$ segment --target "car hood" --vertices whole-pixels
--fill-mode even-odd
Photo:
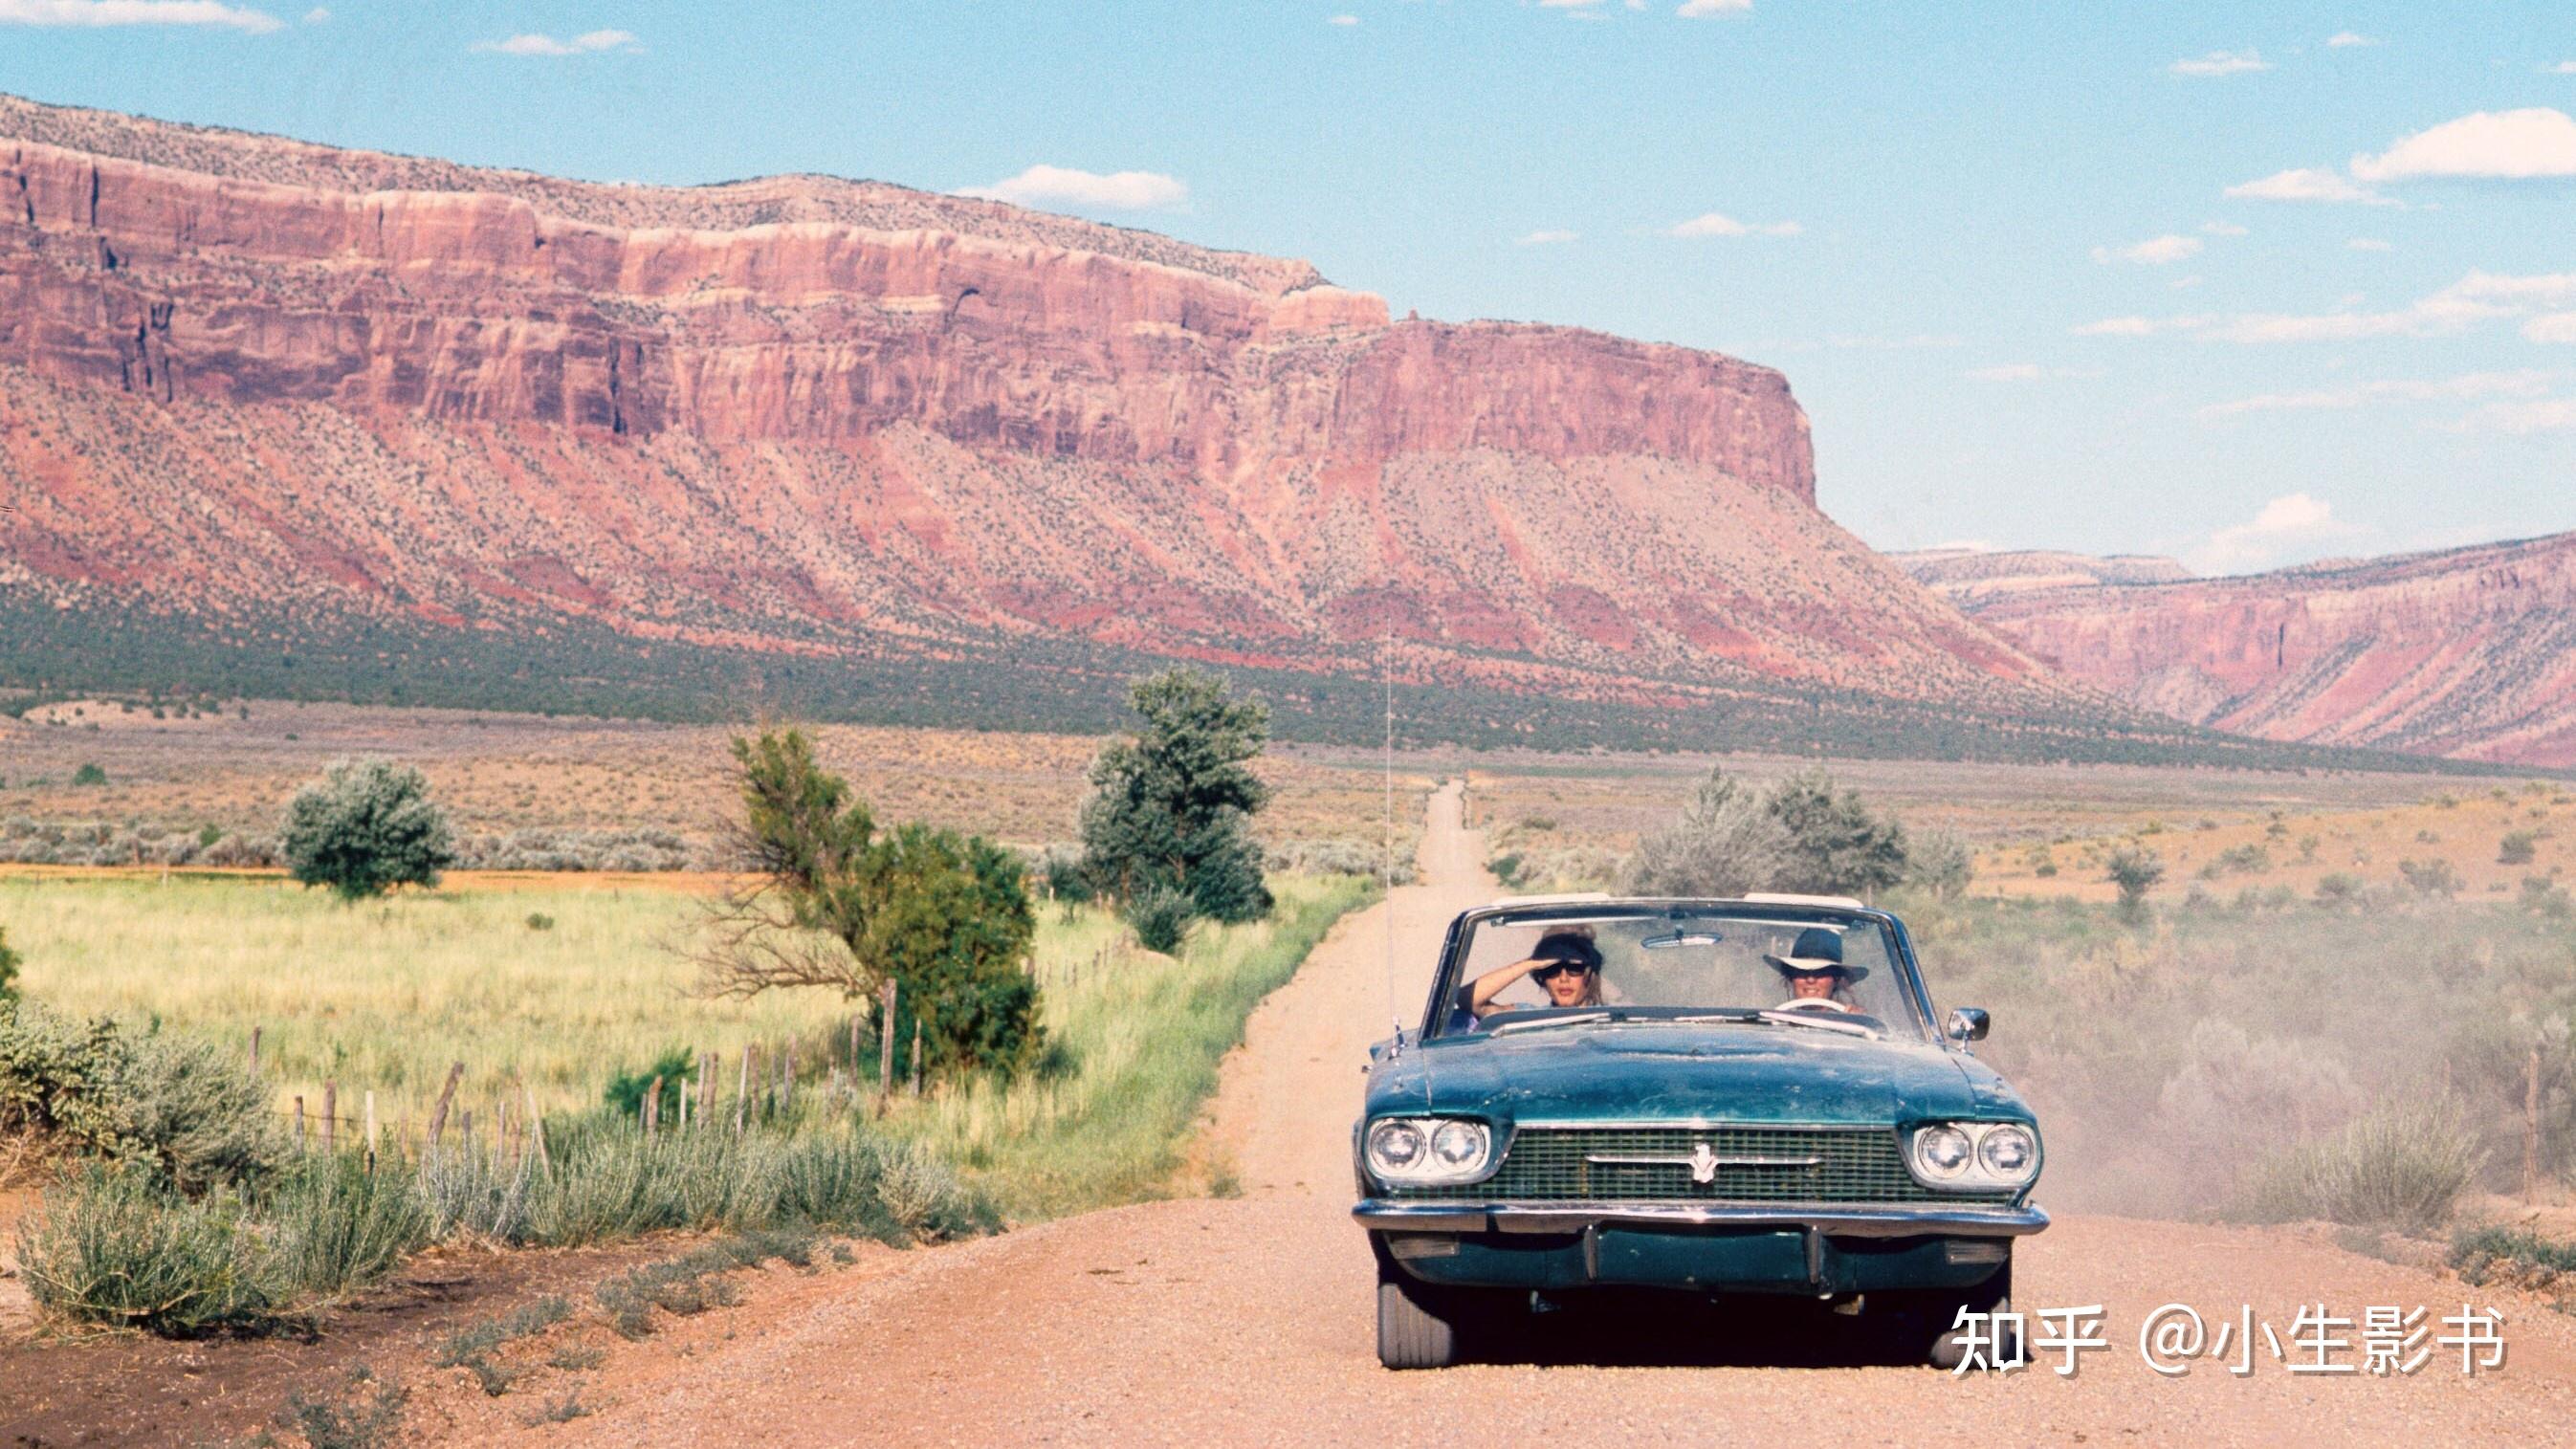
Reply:
[[[2009,1090],[1979,1090],[1958,1055],[1925,1043],[1871,1040],[1814,1028],[1749,1025],[1605,1024],[1548,1028],[1496,1037],[1470,1036],[1424,1042],[1374,1071],[1367,1098],[1370,1116],[1413,1110],[1481,1116],[1505,1126],[1518,1121],[1718,1121],[1783,1124],[1882,1124],[1941,1117],[2028,1116]]]

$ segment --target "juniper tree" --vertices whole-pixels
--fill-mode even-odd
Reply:
[[[1268,740],[1268,708],[1258,702],[1235,699],[1224,677],[1185,666],[1137,679],[1131,686],[1131,702],[1142,724],[1130,737],[1105,746],[1090,770],[1093,793],[1083,808],[1081,824],[1087,871],[1099,893],[1127,903],[1158,887],[1184,893],[1198,913],[1228,923],[1266,916],[1274,901],[1262,877],[1261,849],[1249,830],[1251,816],[1267,804],[1270,790],[1249,767]]]
[[[430,799],[427,781],[419,770],[378,759],[334,763],[322,780],[301,790],[290,803],[280,847],[293,878],[308,886],[325,886],[349,902],[376,896],[398,884],[437,885],[441,871],[455,860],[454,839],[444,812]]]

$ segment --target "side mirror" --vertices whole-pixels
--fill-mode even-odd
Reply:
[[[1990,1016],[1984,1009],[1962,1006],[1953,1010],[1946,1023],[1945,1033],[1951,1040],[1963,1043],[1987,1038],[1990,1028]]]

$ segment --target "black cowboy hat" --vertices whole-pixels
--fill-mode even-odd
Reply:
[[[1847,983],[1857,982],[1869,975],[1869,968],[1852,966],[1844,963],[1841,934],[1824,927],[1807,927],[1800,932],[1786,956],[1766,954],[1763,959],[1784,975],[1839,973]]]

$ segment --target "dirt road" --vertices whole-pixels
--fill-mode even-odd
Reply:
[[[1425,882],[1346,922],[1253,1020],[1247,1046],[1229,1066],[1210,1131],[1235,1161],[1247,1195],[1237,1200],[1164,1202],[1088,1215],[906,1259],[889,1272],[753,1323],[561,1431],[571,1442],[610,1444],[1426,1443],[1896,1443],[2055,1444],[2094,1441],[2204,1444],[2562,1442],[2576,1439],[2576,1323],[2508,1294],[2466,1293],[2507,1312],[2505,1369],[2464,1378],[2456,1349],[2440,1351],[2411,1378],[2294,1376],[2263,1347],[2245,1378],[2208,1361],[2173,1379],[2148,1370],[2137,1347],[2142,1319],[2169,1300],[2193,1304],[2215,1324],[2248,1304],[2289,1343],[2300,1304],[2358,1317],[2366,1305],[2427,1306],[2431,1320],[2462,1309],[2461,1285],[2326,1246],[2300,1233],[2067,1217],[2022,1249],[2016,1292],[2022,1308],[2103,1304],[2109,1348],[2085,1354],[2075,1377],[2038,1370],[1961,1379],[1920,1367],[1833,1367],[1832,1333],[1753,1331],[1606,1355],[1560,1344],[1562,1361],[1395,1375],[1374,1362],[1371,1260],[1349,1218],[1348,1143],[1365,1044],[1388,1031],[1388,923],[1396,946],[1395,1010],[1415,1014],[1447,918],[1494,892],[1451,792],[1435,798],[1424,850]]]

